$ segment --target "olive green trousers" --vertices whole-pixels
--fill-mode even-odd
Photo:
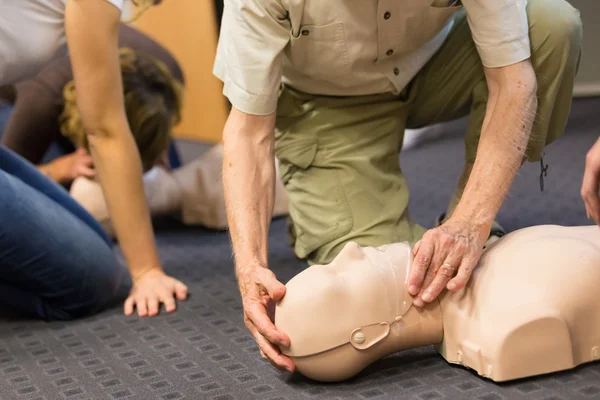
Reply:
[[[474,162],[486,109],[488,94],[483,67],[472,38],[464,11],[457,14],[455,24],[445,43],[400,95],[385,94],[364,96],[335,97],[306,94],[284,86],[279,97],[275,138],[276,155],[280,168],[280,175],[289,196],[289,224],[290,236],[296,255],[312,264],[329,263],[349,240],[364,246],[377,246],[388,243],[406,241],[412,244],[421,238],[425,229],[414,222],[408,214],[409,190],[398,162],[405,128],[417,128],[470,115],[470,124],[465,136],[466,166]],[[564,130],[570,112],[573,86],[581,52],[582,30],[579,13],[564,0],[529,0],[528,13],[533,66],[538,80],[538,108],[527,150],[528,161],[539,161],[546,146],[559,137]],[[455,196],[460,196],[463,188],[458,187]]]

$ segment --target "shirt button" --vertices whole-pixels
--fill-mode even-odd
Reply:
[[[394,75],[399,75],[400,72],[398,68],[394,68],[393,71]]]
[[[392,55],[394,51],[392,49],[388,49],[390,50],[387,50],[386,54],[387,56],[391,56]]]
[[[309,35],[310,31],[309,33],[309,30],[305,30],[307,29],[303,30],[302,29],[301,34],[305,36]]]
[[[390,18],[391,16],[390,12],[385,12],[384,15],[384,19],[386,19],[386,20]]]

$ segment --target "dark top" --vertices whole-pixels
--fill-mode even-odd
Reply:
[[[66,84],[73,79],[70,58],[66,56],[55,60],[41,71],[35,78],[14,85],[14,90],[10,87],[0,88],[0,97],[14,104],[14,109],[4,131],[1,139],[2,143],[34,164],[39,164],[47,150],[54,141],[63,142],[67,139],[60,134],[59,118],[64,108],[63,90]],[[164,62],[175,78],[184,83],[183,73],[174,57],[163,47],[146,35],[122,23],[120,30],[119,39],[119,47],[128,47],[139,53],[144,53],[154,57]]]

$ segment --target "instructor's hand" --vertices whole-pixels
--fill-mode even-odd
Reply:
[[[597,225],[600,225],[600,200],[599,196],[600,170],[600,138],[596,142],[588,152],[586,158],[586,162],[584,175],[581,190],[581,196],[584,201],[588,218],[592,218]]]
[[[278,330],[268,316],[268,311],[273,311],[276,302],[282,299],[286,290],[285,286],[277,280],[273,272],[266,268],[259,266],[239,268],[237,275],[244,311],[244,321],[246,326],[252,334],[260,349],[261,356],[279,369],[285,369],[293,373],[295,366],[293,362],[289,357],[282,354],[278,347],[289,347],[290,339],[286,334]]]
[[[414,306],[420,307],[435,300],[445,288],[451,291],[457,291],[464,287],[468,281],[481,256],[485,241],[489,234],[491,226],[483,228],[474,226],[468,220],[451,217],[448,221],[436,228],[427,231],[419,242],[414,246],[413,251],[415,258],[408,279],[408,292],[415,297],[413,301]]]

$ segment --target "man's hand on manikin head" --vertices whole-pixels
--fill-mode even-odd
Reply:
[[[278,281],[272,271],[259,265],[237,268],[237,275],[244,312],[244,323],[253,336],[259,347],[261,356],[277,368],[283,370],[294,371],[296,367],[292,359],[282,354],[280,348],[290,346],[290,338],[284,333],[278,330],[273,323],[273,319],[268,316],[273,313],[275,304],[283,298],[286,292],[286,287]]]

